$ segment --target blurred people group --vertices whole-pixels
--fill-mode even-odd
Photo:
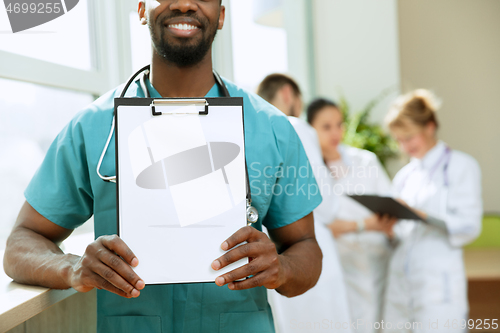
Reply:
[[[398,143],[402,152],[410,157],[410,162],[397,173],[392,183],[375,153],[343,144],[344,128],[343,110],[332,100],[317,98],[308,105],[306,117],[302,117],[303,101],[301,91],[297,83],[287,75],[271,74],[262,81],[256,93],[287,115],[302,142],[317,181],[324,202],[314,210],[316,236],[323,253],[323,272],[316,286],[304,294],[293,298],[285,298],[272,290],[268,292],[278,332],[313,332],[324,331],[351,332],[436,332],[437,324],[448,332],[462,332],[464,326],[452,324],[468,320],[467,286],[461,248],[480,234],[482,213],[481,176],[479,165],[471,156],[451,148],[438,138],[437,99],[429,90],[420,89],[398,97],[388,111],[385,121],[390,133]],[[374,214],[349,196],[360,194],[392,197],[415,212],[422,220],[398,220],[394,217]]]

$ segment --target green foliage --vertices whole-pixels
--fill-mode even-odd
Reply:
[[[394,89],[386,89],[377,97],[368,103],[361,111],[353,113],[347,99],[342,95],[339,100],[339,106],[343,114],[345,125],[345,133],[343,142],[348,145],[370,151],[376,154],[384,167],[389,159],[398,156],[398,147],[395,141],[380,125],[371,123],[369,119],[372,110]]]

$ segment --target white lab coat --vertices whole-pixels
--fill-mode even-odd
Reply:
[[[482,214],[481,183],[480,167],[472,157],[464,153],[453,150],[446,154],[446,144],[441,141],[430,150],[423,159],[414,159],[397,174],[394,181],[395,194],[415,208],[424,211],[432,218],[442,221],[442,228],[429,223],[413,221],[400,221],[395,227],[395,232],[399,241],[391,260],[384,313],[384,319],[392,324],[394,332],[463,332],[467,330],[453,329],[453,319],[459,323],[468,318],[467,285],[461,247],[472,241],[480,234]],[[399,322],[422,323],[422,327],[415,326],[414,330],[407,330],[396,327]]]
[[[353,331],[367,333],[376,332],[374,324],[380,321],[386,280],[386,275],[390,256],[392,250],[387,236],[381,232],[369,231],[358,233],[347,233],[337,238],[337,246],[344,274],[350,308],[351,320],[355,323]],[[368,218],[373,213],[346,195],[355,194],[391,195],[391,182],[376,155],[369,151],[342,144],[338,147],[344,169],[337,169],[332,172],[342,174],[335,183],[335,192],[338,196],[339,208],[335,218],[350,221]]]
[[[288,118],[294,127],[304,147],[323,197],[323,201],[314,211],[316,237],[323,254],[323,263],[321,275],[316,285],[304,294],[291,298],[284,297],[273,290],[269,290],[268,294],[273,313],[276,329],[278,333],[317,332],[321,331],[336,332],[351,332],[347,300],[342,272],[335,246],[335,241],[325,224],[333,220],[335,211],[335,196],[331,194],[332,182],[329,171],[324,164],[316,131],[303,120],[293,117]]]

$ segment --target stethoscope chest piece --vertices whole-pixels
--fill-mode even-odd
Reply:
[[[247,219],[247,225],[250,225],[256,223],[259,217],[257,209],[255,207],[251,206],[250,201],[249,203],[247,199],[247,207],[246,211]]]

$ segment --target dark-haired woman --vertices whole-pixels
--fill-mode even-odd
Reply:
[[[334,179],[334,185],[332,189],[337,196],[338,207],[334,219],[330,221],[328,226],[336,239],[336,243],[344,274],[351,318],[352,322],[356,323],[356,332],[372,333],[378,331],[373,325],[380,320],[386,276],[391,249],[387,235],[391,232],[394,221],[377,216],[347,196],[351,194],[364,194],[391,195],[391,183],[383,168],[375,155],[368,151],[348,146],[341,143],[343,136],[343,115],[334,102],[323,99],[317,99],[308,106],[308,121],[317,131],[324,160]]]

